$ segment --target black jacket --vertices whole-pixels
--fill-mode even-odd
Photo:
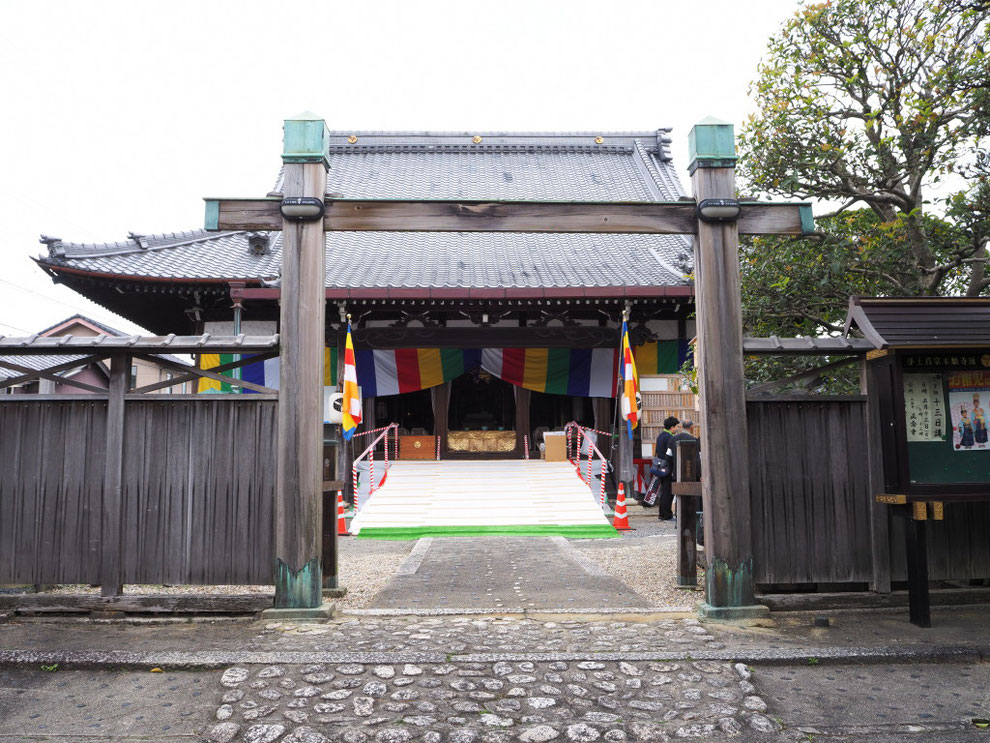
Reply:
[[[664,458],[668,462],[670,471],[673,472],[674,458],[674,435],[665,429],[659,435],[657,439],[654,454],[654,458]]]
[[[676,448],[679,441],[697,441],[697,438],[690,434],[684,431],[682,431],[672,436],[672,441],[671,448],[676,452]],[[696,449],[695,464],[695,471],[697,472],[699,480],[701,477],[701,467],[700,446]]]

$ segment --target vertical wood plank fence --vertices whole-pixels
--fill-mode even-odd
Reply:
[[[102,533],[107,400],[91,396],[67,397],[10,396],[0,400],[0,583],[99,583],[103,540],[115,540],[119,546],[122,583],[225,584],[270,584],[272,580],[274,483],[273,449],[277,439],[277,400],[261,395],[199,396],[127,396],[125,404],[122,503],[119,535]]]
[[[750,398],[747,403],[747,417],[755,579],[757,585],[806,584],[873,584],[877,579],[874,568],[871,519],[890,519],[888,509],[874,509],[869,477],[869,437],[865,396],[848,396],[805,396]],[[990,503],[947,503],[944,521],[928,522],[930,578],[936,580],[990,579]],[[903,526],[894,518],[881,533],[889,533],[889,545],[877,545],[877,551],[889,549],[889,563],[880,567],[890,573],[876,582],[906,581]]]

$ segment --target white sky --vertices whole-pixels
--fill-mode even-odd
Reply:
[[[686,137],[691,126],[710,114],[740,126],[752,108],[746,93],[769,37],[798,8],[798,0],[708,0],[688,3],[665,0],[508,0],[484,4],[447,0],[381,0],[284,2],[173,0],[166,2],[0,0],[0,336],[35,332],[79,311],[130,333],[138,328],[53,282],[29,259],[46,250],[37,240],[41,233],[80,243],[124,240],[129,231],[147,234],[201,228],[204,196],[263,196],[271,187],[279,166],[282,119],[308,109],[325,117],[331,129],[499,131],[646,131],[672,125],[674,158],[686,185]]]

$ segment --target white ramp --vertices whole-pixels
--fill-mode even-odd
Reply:
[[[539,460],[446,460],[442,461],[401,461],[392,463],[385,485],[374,493],[351,522],[350,531],[362,537],[389,539],[413,539],[425,536],[464,536],[501,534],[524,535],[558,535],[578,537],[618,537],[618,533],[611,526],[586,484],[577,477],[574,466],[566,462],[547,462]]]

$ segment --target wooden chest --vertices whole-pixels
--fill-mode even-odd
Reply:
[[[399,436],[399,460],[408,460],[435,459],[436,455],[436,437],[427,435],[407,435],[403,436]]]

